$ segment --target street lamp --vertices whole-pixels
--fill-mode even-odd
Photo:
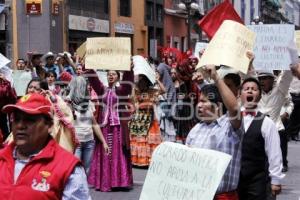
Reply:
[[[188,49],[192,48],[191,47],[191,34],[190,30],[191,22],[192,11],[195,11],[199,9],[199,5],[196,3],[192,1],[194,0],[182,0],[182,2],[178,4],[178,8],[187,12],[187,35],[188,33],[187,38]]]

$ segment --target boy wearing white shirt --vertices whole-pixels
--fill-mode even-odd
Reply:
[[[258,111],[257,105],[261,98],[262,90],[258,81],[254,78],[246,78],[242,84],[241,93],[241,100],[242,106],[241,110],[243,114],[243,122],[245,133],[243,138],[242,147],[241,172],[239,186],[239,198],[243,200],[264,200],[268,199],[268,191],[271,189],[266,187],[271,181],[271,186],[272,194],[274,197],[281,192],[281,181],[284,176],[282,173],[282,158],[280,146],[280,140],[276,125],[270,118]]]

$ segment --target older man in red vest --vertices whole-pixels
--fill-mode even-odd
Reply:
[[[1,199],[48,199],[90,199],[88,187],[85,173],[78,159],[71,154],[60,147],[53,139],[50,134],[53,123],[51,115],[51,104],[43,95],[37,94],[30,94],[23,97],[14,105],[8,105],[3,108],[3,111],[12,115],[12,127],[14,142],[3,149],[0,153],[0,189]]]

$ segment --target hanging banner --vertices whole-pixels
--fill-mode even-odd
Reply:
[[[199,68],[206,65],[213,64],[217,66],[223,65],[231,67],[246,74],[247,73],[250,61],[247,57],[246,54],[247,51],[252,51],[254,45],[255,37],[255,33],[247,28],[247,27],[237,22],[230,20],[225,20],[212,39],[207,46],[196,68]]]
[[[168,142],[164,142],[157,147],[153,153],[151,162],[140,197],[140,200],[213,200],[214,196],[228,165],[231,159],[230,155],[217,151],[204,149],[192,148],[180,144]]]
[[[253,63],[255,70],[262,70],[266,71],[271,70],[289,70],[289,67],[292,62],[290,54],[288,48],[292,41],[294,41],[294,25],[286,24],[265,24],[263,25],[249,25],[248,28],[255,32],[257,35],[254,50],[255,58]]]
[[[118,70],[122,70],[129,71],[131,67],[131,42],[130,38],[122,37],[100,37],[98,38],[87,38],[86,44],[85,65],[86,69],[97,69]]]
[[[29,15],[38,15],[42,14],[42,0],[26,0],[26,14]]]

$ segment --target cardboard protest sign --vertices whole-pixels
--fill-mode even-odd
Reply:
[[[104,37],[102,38],[88,38],[86,44],[85,67],[88,69],[97,69],[118,70],[125,70],[129,71],[131,64],[131,45],[130,38],[114,37]]]
[[[1,68],[5,66],[11,62],[10,60],[0,53],[0,68]]]
[[[76,52],[77,56],[78,54],[80,58],[84,58],[84,57],[86,53],[86,42],[84,42],[81,46],[77,48]]]
[[[252,50],[254,46],[255,37],[255,33],[250,30],[245,26],[237,22],[229,20],[225,20],[215,35],[209,43],[196,68],[199,68],[206,65],[213,64],[218,66],[221,65],[225,65],[233,68],[244,73],[247,73],[250,60],[247,58],[246,53],[248,50]]]
[[[195,55],[198,59],[199,57],[199,52],[205,49],[206,49],[206,48],[208,44],[209,43],[201,42],[197,42],[195,46],[194,57]]]
[[[181,200],[185,199],[190,200],[212,200],[219,185],[223,175],[230,161],[231,157],[230,155],[216,151],[204,149],[192,148],[179,144],[168,142],[164,142],[157,147],[153,153],[151,162],[141,194],[140,200],[167,200],[165,199],[174,200]]]
[[[300,31],[298,30],[299,31],[295,31],[295,38],[298,51],[298,55],[300,55]]]
[[[133,56],[132,58],[134,66],[133,70],[135,75],[143,74],[144,75],[150,80],[152,84],[154,84],[156,80],[156,75],[154,70],[150,65],[145,59],[145,58],[139,55],[135,55],[137,56]]]
[[[32,78],[31,72],[30,71],[20,70],[14,70],[12,76],[14,84],[14,87],[16,91],[18,97],[19,96],[24,96],[26,92],[27,86],[28,84]]]
[[[254,50],[255,57],[253,65],[256,70],[285,70],[289,69],[289,65],[292,63],[288,48],[290,43],[294,40],[294,25],[286,24],[268,24],[266,25],[249,25],[248,27],[257,34]]]

